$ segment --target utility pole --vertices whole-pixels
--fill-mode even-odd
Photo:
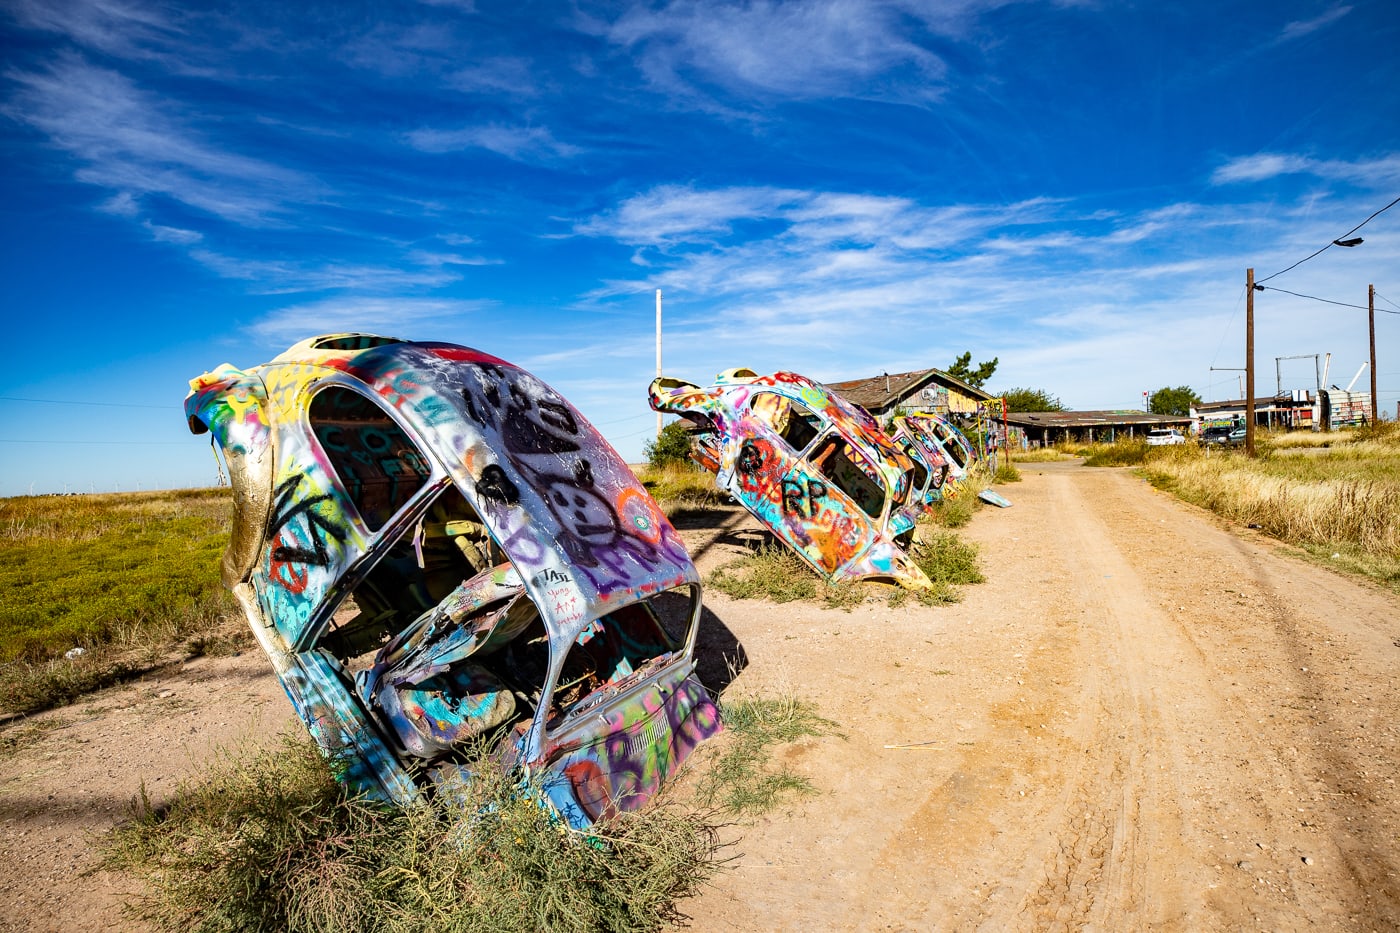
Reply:
[[[1368,307],[1371,381],[1371,422],[1374,426],[1378,420],[1378,407],[1374,315],[1374,300],[1375,294],[1374,285],[1370,284],[1368,288]]]
[[[1245,453],[1248,458],[1255,457],[1255,415],[1254,346],[1254,292],[1256,287],[1254,283],[1254,268],[1247,268],[1247,308],[1246,339],[1246,436]]]
[[[662,376],[662,291],[658,288],[655,292],[656,336],[656,375],[658,379]],[[656,437],[658,444],[661,438],[663,414],[658,410],[656,417]]]

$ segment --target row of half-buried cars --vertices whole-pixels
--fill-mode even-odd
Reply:
[[[617,453],[566,399],[524,370],[475,349],[343,333],[306,340],[264,365],[241,371],[227,364],[192,381],[185,411],[192,431],[212,433],[228,465],[234,501],[233,527],[221,570],[303,723],[353,792],[405,806],[432,785],[468,778],[469,757],[487,741],[576,830],[651,800],[697,745],[721,729],[718,709],[693,672],[701,598],[699,575],[674,528]],[[800,375],[734,376],[706,389],[668,379],[652,384],[652,406],[684,415],[704,429],[695,443],[696,459],[716,472],[717,482],[832,581],[882,580],[916,588],[929,583],[904,550],[920,508],[962,477],[972,448],[945,424],[935,431],[911,417],[889,438],[865,413]]]

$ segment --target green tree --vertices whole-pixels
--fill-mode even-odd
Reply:
[[[970,385],[981,388],[994,373],[998,364],[998,358],[994,358],[990,361],[980,363],[975,369],[971,365],[972,351],[968,351],[958,357],[946,371],[949,375],[953,376]]]
[[[1064,411],[1068,410],[1058,398],[1044,390],[1018,387],[1005,390],[1000,394],[1006,400],[1007,412],[1037,412]]]
[[[1198,394],[1188,386],[1179,386],[1175,388],[1164,387],[1151,394],[1149,402],[1149,408],[1152,413],[1166,415],[1188,416],[1191,407],[1200,404],[1202,400]]]
[[[691,449],[691,439],[687,429],[687,423],[683,420],[674,420],[663,427],[659,437],[649,441],[644,446],[644,453],[649,464],[655,468],[661,468],[671,463],[688,463]]]

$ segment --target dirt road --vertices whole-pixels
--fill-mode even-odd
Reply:
[[[1159,494],[1129,472],[1062,464],[1023,466],[1024,482],[1003,488],[1015,507],[981,511],[965,534],[980,543],[988,583],[966,589],[962,604],[934,609],[871,604],[854,613],[741,602],[706,594],[719,631],[733,635],[749,659],[730,689],[765,693],[784,688],[816,702],[847,734],[797,743],[784,753],[821,791],[774,816],[731,830],[737,862],[705,894],[683,905],[697,930],[1332,930],[1400,929],[1400,793],[1395,784],[1400,753],[1400,598],[1299,560],[1265,539]],[[121,897],[122,879],[76,876],[90,861],[82,832],[106,826],[143,777],[157,795],[222,737],[286,721],[285,703],[257,657],[197,662],[178,680],[132,686],[57,715],[70,723],[0,762],[0,928],[65,930],[109,927]],[[711,529],[686,532],[704,569],[726,559],[742,544],[737,513]]]

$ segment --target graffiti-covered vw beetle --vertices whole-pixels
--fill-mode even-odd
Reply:
[[[681,415],[698,429],[692,448],[693,459],[716,474],[716,485],[730,494],[827,579],[837,583],[869,580],[923,590],[932,584],[905,551],[923,504],[913,490],[918,465],[863,412],[829,389],[802,376],[784,371],[760,377],[747,370],[730,370],[706,388],[677,379],[658,377],[650,385],[649,402],[655,410]]]
[[[718,710],[694,675],[693,655],[701,594],[698,574],[672,526],[615,451],[564,398],[528,372],[490,355],[460,346],[344,333],[303,341],[268,363],[245,371],[225,365],[192,381],[185,410],[194,433],[212,432],[230,469],[235,526],[221,568],[302,721],[354,791],[405,806],[435,781],[467,777],[467,751],[495,738],[506,764],[537,784],[565,824],[580,829],[606,815],[639,807],[655,794],[697,744],[720,729]]]
[[[951,496],[959,485],[967,478],[969,471],[977,458],[974,446],[961,431],[939,415],[927,412],[915,412],[895,417],[893,423],[896,435],[911,438],[932,456],[936,454],[941,456],[946,465],[947,473],[943,486],[945,496]]]

